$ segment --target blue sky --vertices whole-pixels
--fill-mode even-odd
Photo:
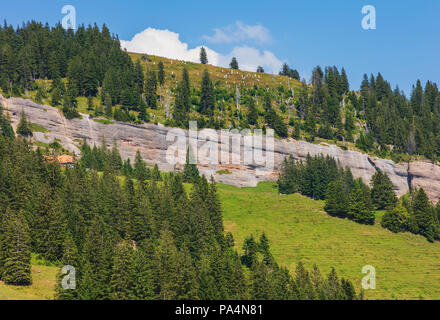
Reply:
[[[140,0],[126,1],[82,0],[64,2],[57,0],[40,1],[28,0],[3,2],[0,17],[15,26],[32,19],[53,24],[63,19],[62,6],[69,4],[76,8],[77,24],[104,23],[123,40],[130,40],[137,34],[148,28],[160,30],[166,29],[178,34],[180,42],[188,44],[189,49],[204,45],[219,55],[219,65],[233,54],[247,50],[244,55],[258,53],[257,62],[265,63],[267,59],[286,62],[298,69],[302,77],[310,78],[313,67],[330,65],[343,66],[347,71],[352,89],[358,89],[364,73],[381,73],[393,86],[397,85],[408,94],[417,79],[434,81],[440,84],[440,63],[439,59],[440,45],[440,0],[404,0],[370,1],[348,0],[268,1],[262,2],[242,0],[238,1],[150,1]],[[361,26],[362,15],[361,10],[364,5],[372,5],[376,7],[377,30],[364,30]],[[216,30],[227,37],[213,38]],[[251,33],[239,33],[240,25]],[[261,29],[268,37],[261,37]],[[162,35],[153,31],[153,35]],[[240,65],[246,63],[239,60]]]

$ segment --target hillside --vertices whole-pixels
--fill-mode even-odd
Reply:
[[[218,189],[223,208],[223,215],[226,232],[232,232],[236,242],[236,247],[240,252],[245,237],[251,234],[258,236],[264,231],[269,238],[273,254],[279,263],[294,272],[297,263],[301,261],[309,267],[315,264],[325,273],[329,273],[331,266],[335,268],[341,276],[352,280],[357,290],[361,288],[360,283],[363,276],[361,270],[364,265],[374,265],[377,273],[377,289],[366,291],[365,295],[369,299],[440,299],[440,276],[438,272],[438,262],[440,258],[440,243],[428,243],[423,237],[410,234],[393,234],[379,226],[377,221],[375,226],[367,226],[328,216],[323,210],[323,202],[315,201],[297,194],[288,196],[279,196],[272,182],[259,183],[257,188],[237,188],[226,185],[218,184]],[[0,301],[6,297],[12,299],[49,299],[53,297],[56,272],[56,267],[44,266],[33,258],[33,272],[34,284],[27,288],[11,287],[0,283]],[[377,216],[380,220],[382,213],[378,211]]]
[[[300,82],[286,76],[274,75],[266,73],[259,73],[220,67],[214,66],[209,64],[205,65],[198,63],[189,62],[171,59],[157,56],[134,53],[128,53],[134,62],[140,59],[142,67],[146,70],[152,68],[157,69],[159,62],[163,62],[165,74],[165,86],[170,88],[177,85],[178,80],[180,80],[184,66],[188,71],[190,80],[196,87],[200,87],[200,82],[204,69],[208,70],[212,81],[222,87],[231,88],[235,89],[235,86],[242,87],[262,86],[275,89],[281,86],[298,90],[301,84]]]
[[[381,227],[378,220],[374,226],[365,226],[346,220],[331,217],[323,211],[324,204],[299,195],[279,196],[275,184],[270,182],[259,183],[258,188],[246,188],[240,189],[220,184],[219,189],[223,206],[223,214],[226,230],[232,232],[237,244],[237,249],[241,250],[245,238],[250,234],[259,235],[264,231],[271,242],[271,247],[276,259],[293,272],[297,263],[301,261],[310,267],[315,263],[324,272],[328,273],[333,265],[344,276],[352,280],[357,289],[361,289],[360,282],[365,275],[361,273],[362,266],[371,265],[376,268],[377,290],[366,290],[367,299],[440,299],[440,275],[438,271],[440,258],[440,243],[428,243],[425,238],[408,233],[394,234]],[[379,219],[382,214],[380,212],[375,214]]]

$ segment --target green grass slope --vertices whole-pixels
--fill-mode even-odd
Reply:
[[[50,300],[54,298],[56,280],[56,276],[59,269],[57,267],[44,265],[44,262],[37,259],[34,254],[31,261],[32,265],[32,278],[33,282],[31,286],[27,286],[23,287],[6,285],[0,281],[0,300]]]
[[[409,233],[393,234],[380,226],[379,221],[373,226],[364,226],[347,220],[331,217],[323,211],[323,201],[315,201],[297,194],[293,195],[278,195],[275,182],[260,183],[257,188],[238,188],[219,184],[219,192],[223,206],[226,231],[232,232],[236,241],[237,249],[241,249],[245,237],[251,234],[259,235],[264,231],[271,241],[272,252],[279,263],[294,272],[297,262],[302,261],[310,268],[314,263],[326,274],[334,266],[340,275],[352,280],[358,291],[361,287],[361,280],[366,275],[361,272],[363,265],[373,265],[376,270],[376,290],[368,290],[364,293],[368,299],[440,299],[440,243],[428,243],[424,238]],[[377,220],[382,216],[379,212]]]
[[[422,237],[408,233],[394,234],[384,229],[379,225],[379,221],[373,226],[360,225],[348,220],[330,217],[323,211],[323,201],[315,201],[297,194],[293,195],[278,195],[275,182],[260,183],[256,188],[238,188],[226,185],[217,184],[224,212],[225,230],[233,233],[239,252],[246,236],[253,234],[258,236],[264,231],[271,241],[272,252],[279,263],[294,272],[297,263],[302,260],[309,268],[315,263],[323,272],[328,273],[331,267],[335,267],[339,275],[351,279],[359,291],[361,287],[361,279],[365,276],[361,271],[363,266],[370,265],[375,266],[377,275],[376,290],[368,290],[364,293],[368,299],[440,299],[440,243],[429,243]],[[7,286],[0,281],[0,300],[44,300],[53,298],[56,279],[57,268],[53,266],[46,266],[33,255],[32,264],[33,285],[26,287]],[[186,184],[186,188],[189,192],[190,186]],[[378,221],[382,215],[378,212]]]

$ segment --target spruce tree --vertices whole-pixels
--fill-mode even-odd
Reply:
[[[432,242],[435,236],[435,222],[433,212],[433,208],[426,194],[422,188],[421,188],[415,192],[414,198],[412,202],[412,214],[415,221],[419,229],[419,233],[425,236],[428,240]]]
[[[386,213],[382,216],[381,226],[395,233],[404,232],[408,227],[409,220],[409,215],[406,208],[402,205],[398,205],[394,208],[389,208]]]
[[[380,210],[388,207],[392,207],[397,203],[397,198],[394,192],[394,187],[392,183],[387,174],[378,171],[373,175],[372,180],[372,188],[371,195],[373,203],[376,209]]]
[[[3,272],[1,278],[6,284],[20,286],[27,286],[32,284],[31,265],[31,254],[29,246],[28,226],[23,214],[21,213],[17,215],[7,211],[5,215],[6,227],[6,231],[4,237],[2,251],[5,250],[4,262],[3,263]]]
[[[200,63],[206,65],[208,62],[207,54],[205,48],[203,47],[201,47],[200,54]]]
[[[64,242],[63,251],[63,256],[60,263],[64,266],[71,266],[75,268],[75,277],[79,276],[80,266],[80,256],[76,246],[69,231],[66,237]],[[57,282],[55,298],[58,300],[78,300],[78,291],[75,289],[64,289],[62,286],[62,282],[65,275],[61,273],[61,269],[57,276]],[[76,280],[75,283],[76,286]]]
[[[134,251],[131,245],[126,241],[121,242],[123,243],[117,244],[114,257],[112,273],[110,284],[110,298],[113,300],[127,300],[131,297],[133,289],[133,273],[134,261],[133,259]]]
[[[183,127],[188,127],[189,113],[191,109],[191,99],[190,101],[191,95],[190,84],[188,72],[186,68],[184,68],[182,74],[182,79],[178,85],[175,98],[175,103],[174,108],[173,117],[177,125]]]
[[[10,123],[4,114],[3,110],[4,111],[2,102],[0,100],[0,133],[3,137],[10,138],[14,138],[15,136],[13,129]]]
[[[328,188],[326,193],[324,210],[331,215],[343,218],[347,216],[348,210],[348,201],[347,196],[344,190],[342,182],[339,180],[335,180],[328,185]]]
[[[131,279],[132,285],[131,294],[130,299],[135,300],[150,300],[157,299],[156,292],[156,282],[155,284],[156,277],[154,268],[154,264],[151,256],[144,247],[139,247],[133,254],[133,263]],[[149,244],[148,247],[152,247]]]
[[[105,108],[105,114],[107,118],[112,118],[113,116],[113,108],[112,101],[110,95],[111,94],[106,94],[104,102]]]
[[[214,88],[207,69],[205,69],[203,73],[201,85],[201,90],[200,107],[199,112],[211,118],[212,118],[215,106]]]
[[[262,263],[258,263],[256,267],[252,271],[252,284],[251,295],[253,299],[260,300],[268,300],[272,298],[272,290],[268,275],[267,267]]]
[[[165,80],[165,76],[164,65],[162,61],[161,60],[158,64],[158,81],[160,86],[162,86],[164,84]]]
[[[234,57],[233,57],[230,63],[230,68],[233,69],[238,70],[239,68],[238,62],[236,58]]]
[[[149,171],[144,161],[143,160],[139,150],[137,150],[135,158],[134,171],[134,177],[140,181],[144,181],[148,179],[149,177]]]
[[[176,299],[179,288],[179,273],[180,261],[179,252],[175,246],[172,234],[165,225],[160,235],[159,243],[155,252],[155,257],[154,257],[156,265],[159,294],[159,299],[164,300],[172,300]]]
[[[365,200],[365,195],[363,189],[359,183],[355,183],[354,187],[350,193],[349,198],[349,205],[348,216],[355,221],[359,223],[373,225],[375,218],[374,214],[370,209],[369,211],[368,205]]]
[[[257,125],[258,123],[258,113],[257,108],[256,108],[254,99],[252,97],[249,99],[248,108],[248,117],[247,119],[249,124],[252,125]]]
[[[186,155],[186,162],[184,166],[183,178],[183,182],[188,183],[194,183],[200,179],[200,176],[199,171],[196,164],[194,163],[190,163],[193,158],[194,160],[194,156],[193,151],[191,147],[188,147]]]
[[[145,88],[145,99],[147,104],[149,108],[153,109],[157,109],[157,83],[156,72],[153,70],[149,70],[147,73],[146,83]]]
[[[24,111],[25,110],[22,110],[20,119],[19,123],[17,127],[17,133],[23,136],[24,137],[29,137],[33,136],[33,133],[30,124],[27,119],[27,117]]]

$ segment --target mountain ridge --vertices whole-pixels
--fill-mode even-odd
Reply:
[[[174,128],[161,125],[149,124],[133,124],[117,121],[107,124],[94,121],[86,114],[82,114],[82,118],[69,120],[64,117],[59,109],[46,105],[41,105],[29,100],[21,98],[6,98],[1,96],[5,108],[9,114],[13,127],[17,127],[22,109],[31,122],[48,130],[47,132],[35,132],[34,137],[35,141],[48,144],[58,140],[62,146],[72,152],[79,154],[79,146],[85,138],[90,145],[100,145],[103,137],[109,146],[116,141],[122,157],[133,159],[138,149],[146,162],[152,165],[157,164],[162,171],[171,171],[181,169],[181,165],[174,166],[166,162],[166,150],[173,143],[166,141],[166,134]],[[329,155],[340,161],[342,165],[350,168],[355,178],[361,178],[368,184],[372,176],[378,169],[389,175],[393,183],[398,197],[406,194],[413,187],[423,187],[432,201],[436,203],[440,195],[440,166],[427,161],[415,161],[407,163],[396,163],[391,160],[377,158],[360,152],[349,150],[344,150],[335,145],[317,144],[291,139],[275,139],[274,154],[274,171],[265,175],[256,173],[256,169],[262,169],[262,166],[244,164],[242,158],[240,165],[227,164],[223,165],[199,165],[200,172],[213,177],[219,182],[240,187],[255,186],[261,181],[276,180],[278,171],[284,158],[290,155],[297,159],[304,159],[309,154],[313,156],[318,154]],[[229,170],[228,174],[223,174],[221,170]],[[241,150],[243,147],[243,139],[241,139]],[[188,131],[181,129],[188,135]],[[263,144],[263,151],[267,150]],[[222,146],[219,141],[220,151]],[[229,151],[230,157],[233,152]]]

